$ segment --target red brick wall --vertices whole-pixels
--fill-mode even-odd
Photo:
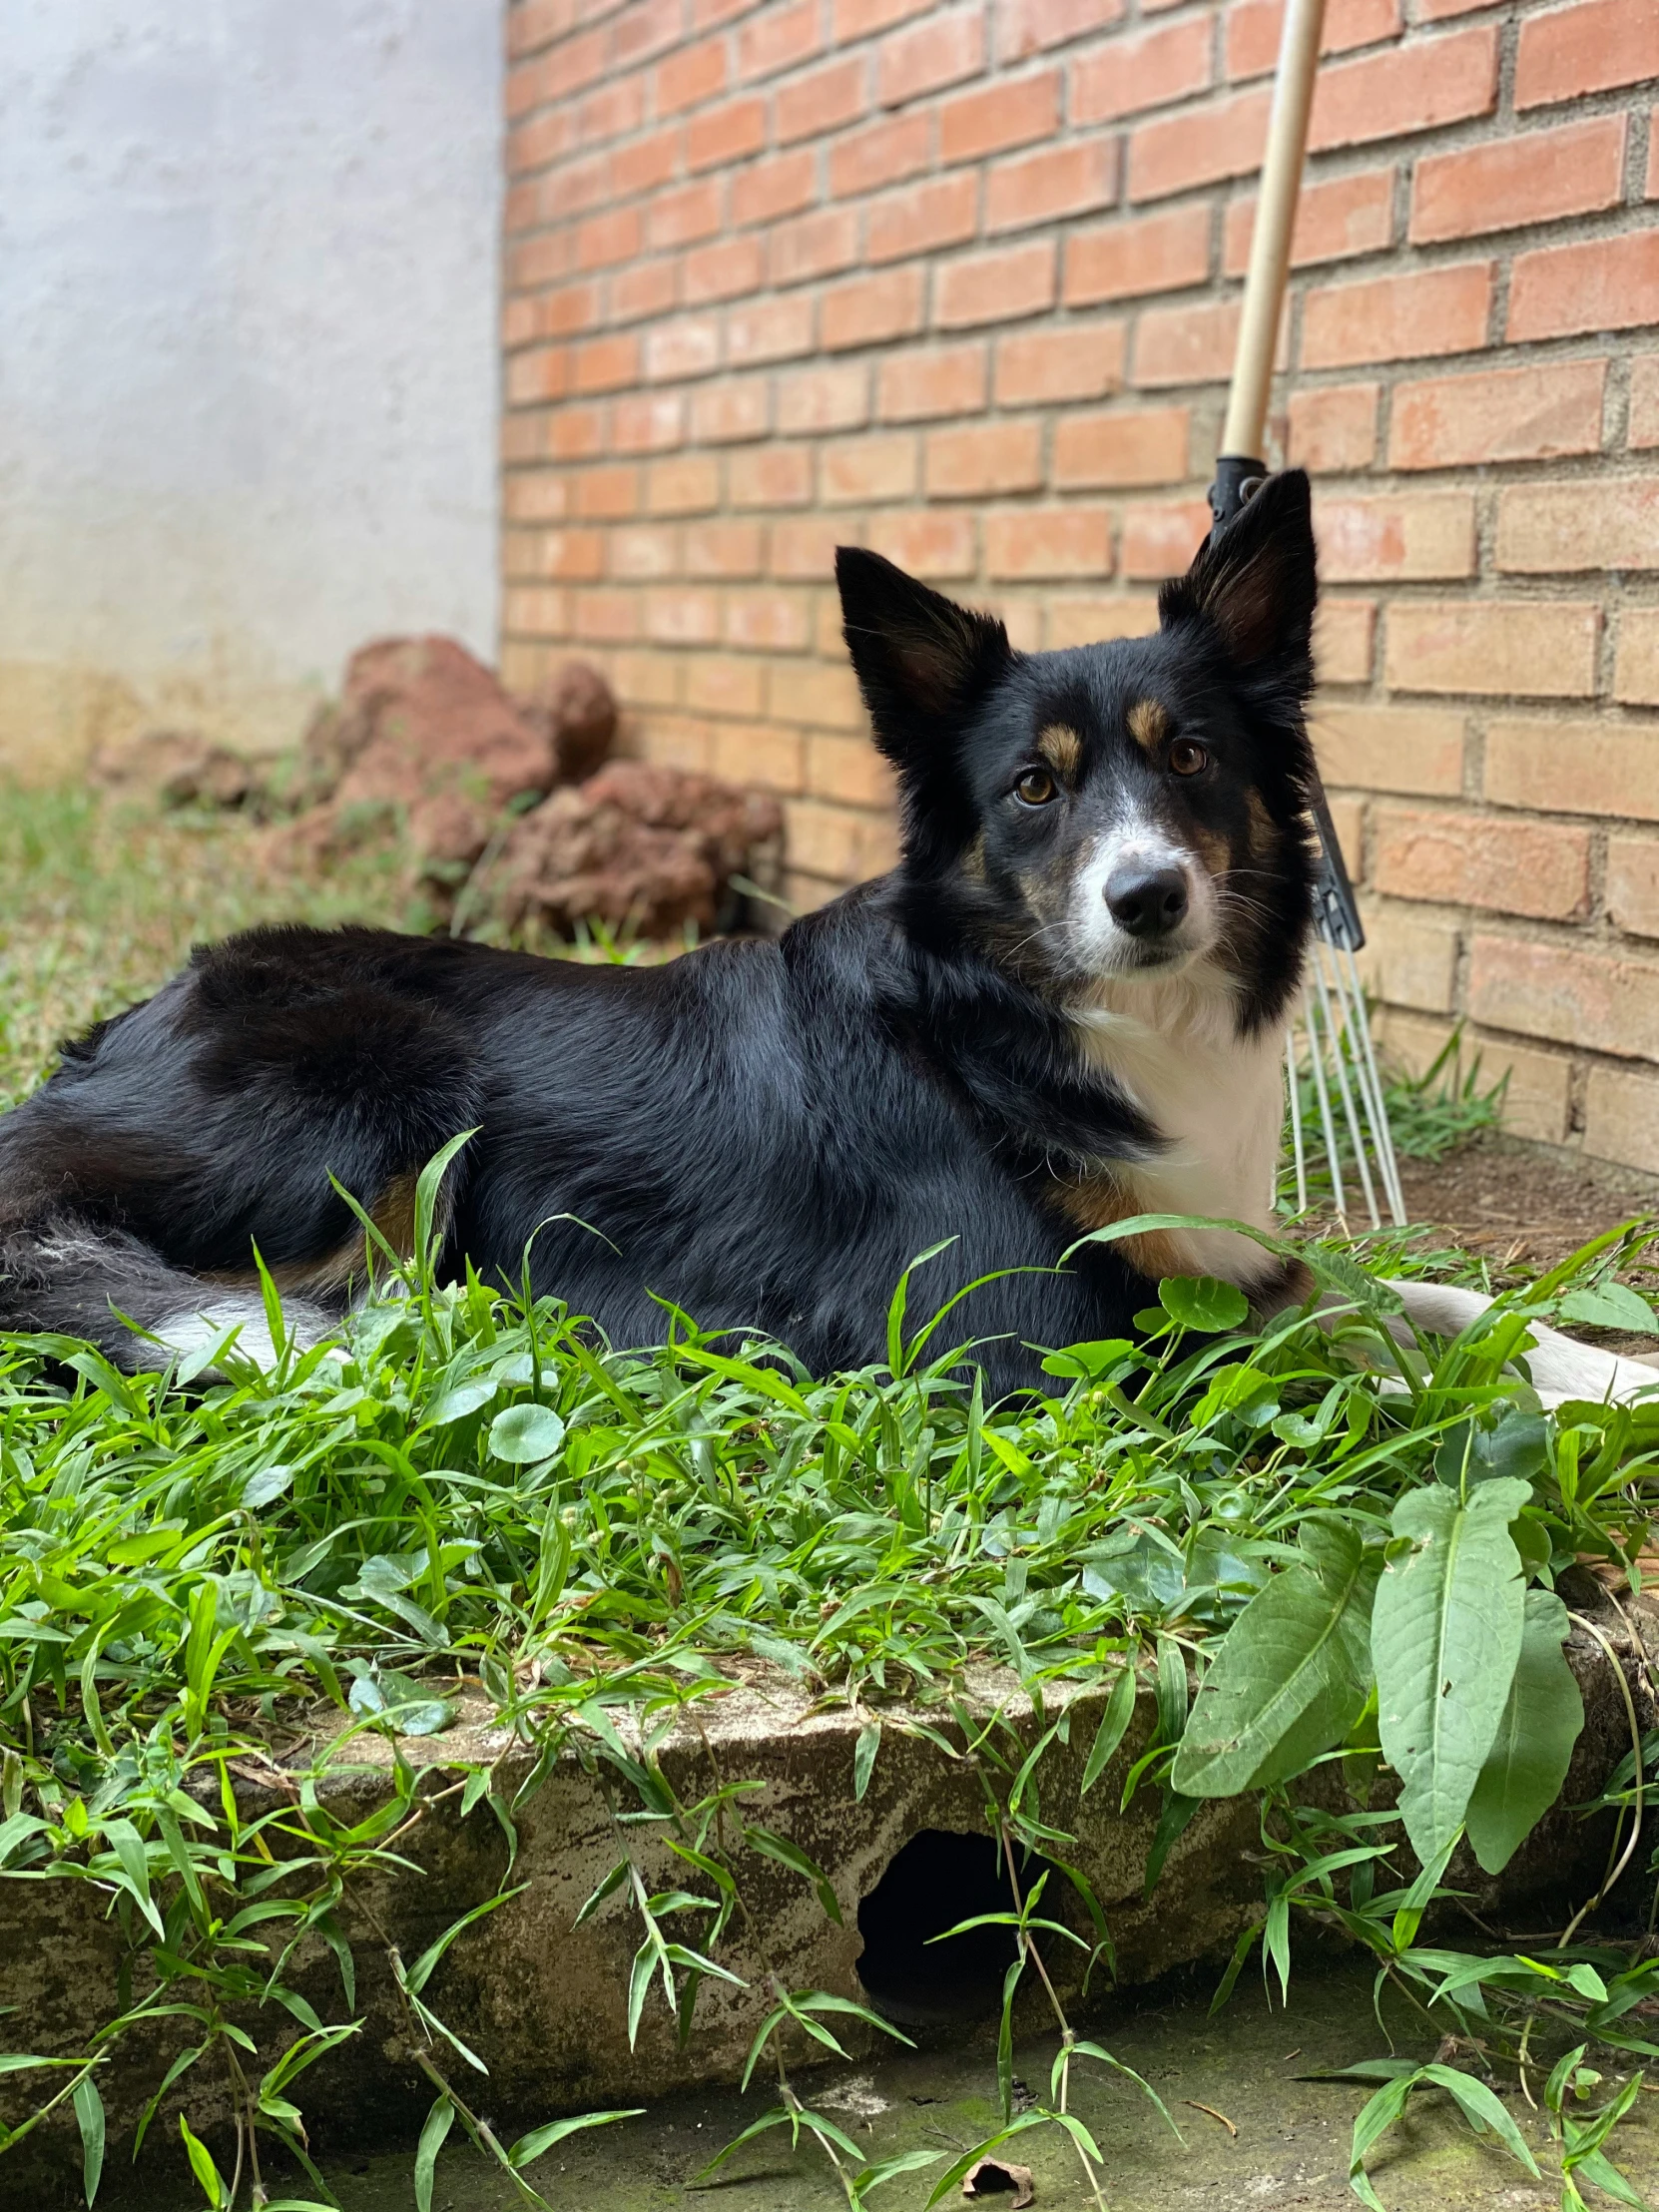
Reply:
[[[808,904],[890,859],[889,794],[843,662],[829,564],[836,541],[861,541],[1006,618],[1018,644],[1057,646],[1148,627],[1156,579],[1185,564],[1203,529],[1280,22],[1278,0],[1001,0],[928,9],[910,0],[517,0],[510,12],[503,660],[516,681],[577,649],[607,666],[626,704],[633,750],[767,786],[787,796],[794,897]],[[1396,1047],[1420,1056],[1462,1016],[1492,1069],[1509,1065],[1518,1127],[1659,1169],[1659,0],[1472,7],[1443,0],[1331,0],[1273,441],[1315,471],[1326,585],[1319,737],[1338,819],[1374,928],[1372,972]]]

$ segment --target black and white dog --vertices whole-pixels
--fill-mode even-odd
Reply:
[[[448,1177],[442,1266],[517,1285],[527,1243],[531,1280],[625,1345],[662,1341],[667,1300],[707,1327],[769,1333],[821,1373],[881,1359],[893,1285],[916,1253],[952,1237],[911,1294],[929,1309],[984,1276],[951,1317],[997,1392],[1040,1382],[1039,1349],[1129,1333],[1160,1275],[1205,1272],[1233,1280],[1266,1310],[1305,1294],[1299,1271],[1228,1231],[1167,1232],[1069,1252],[1087,1231],[1146,1211],[1229,1218],[1266,1228],[1281,1131],[1285,1027],[1311,924],[1308,703],[1317,573],[1306,476],[1278,475],[1162,595],[1156,635],[1062,652],[1016,654],[998,621],[961,609],[867,551],[837,556],[846,640],[879,745],[898,773],[903,821],[902,863],[767,941],[716,943],[660,967],[604,969],[365,929],[260,928],[198,953],[157,995],[65,1048],[59,1073],[0,1123],[0,1328],[88,1337],[130,1371],[209,1345],[240,1321],[245,1352],[270,1357],[254,1248],[286,1294],[298,1334],[331,1328],[363,1276],[363,1236],[329,1179],[356,1195],[395,1247],[409,1247],[414,1176],[450,1135],[476,1130]],[[1426,1292],[1425,1322],[1456,1328],[1484,1303]]]

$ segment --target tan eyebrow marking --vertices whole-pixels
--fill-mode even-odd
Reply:
[[[1131,704],[1126,718],[1129,734],[1142,749],[1149,753],[1155,752],[1169,736],[1171,727],[1169,714],[1162,704],[1152,699],[1143,699]]]
[[[1076,732],[1068,726],[1056,724],[1047,727],[1039,733],[1036,749],[1039,755],[1060,778],[1069,783],[1077,780],[1082,764],[1082,741]]]

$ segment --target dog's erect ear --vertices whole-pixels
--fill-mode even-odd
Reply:
[[[1003,625],[993,618],[964,609],[915,580],[880,555],[843,546],[836,551],[835,570],[843,617],[843,634],[879,747],[901,771],[918,772],[937,751],[939,738],[984,693],[1013,658]]]
[[[1317,597],[1316,554],[1311,519],[1309,479],[1304,471],[1295,468],[1269,477],[1215,540],[1206,540],[1185,576],[1163,584],[1159,597],[1160,624],[1166,631],[1197,617],[1212,624],[1233,664],[1244,673],[1272,667],[1294,674],[1309,661],[1311,628]]]

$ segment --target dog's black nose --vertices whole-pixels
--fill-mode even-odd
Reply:
[[[1185,917],[1189,901],[1185,872],[1174,866],[1153,867],[1143,862],[1127,862],[1114,870],[1105,884],[1104,897],[1114,921],[1131,936],[1153,938],[1173,930]]]

